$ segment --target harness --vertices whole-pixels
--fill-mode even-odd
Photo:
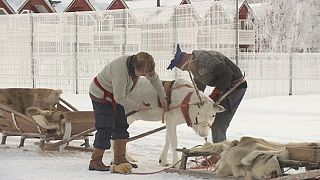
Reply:
[[[192,127],[192,122],[190,117],[189,112],[190,105],[197,105],[199,108],[201,104],[201,102],[195,103],[190,103],[190,101],[191,97],[194,92],[189,92],[184,99],[180,105],[173,106],[169,107],[169,111],[173,109],[180,108],[183,114],[186,124],[190,127]],[[170,89],[170,91],[172,91],[179,88],[183,87],[194,88],[191,85],[187,84],[181,84],[177,86]],[[199,124],[198,123],[198,119],[196,119],[195,125]],[[162,123],[164,123],[164,118],[162,118]]]
[[[96,97],[91,94],[90,95],[91,98],[100,103],[109,103],[111,102],[107,99],[109,98],[111,100],[112,106],[113,111],[116,112],[116,108],[117,104],[112,93],[108,91],[104,88],[103,87],[98,80],[96,76],[94,79],[94,82],[104,93],[103,99],[100,99]]]

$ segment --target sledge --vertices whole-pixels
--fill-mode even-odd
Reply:
[[[40,139],[39,145],[44,151],[47,143],[48,145],[53,141],[58,140],[60,141],[72,138],[75,139],[83,139],[84,141],[85,148],[89,148],[89,136],[92,136],[91,132],[87,130],[94,127],[94,116],[92,111],[79,111],[69,103],[60,97],[61,92],[60,90],[46,89],[22,88],[9,88],[7,89],[0,89],[0,131],[2,134],[2,139],[1,144],[5,144],[8,136],[21,136],[19,147],[23,147],[25,139],[30,138],[36,138]],[[27,115],[28,107],[32,107],[35,110],[39,110],[40,114],[37,114]],[[60,150],[65,148],[68,143],[63,143],[53,149]],[[51,122],[52,119],[59,120]],[[43,112],[48,114],[41,114]],[[76,138],[73,136],[77,135]]]
[[[286,147],[290,155],[290,159],[288,160],[278,159],[280,166],[284,171],[289,169],[300,170],[300,172],[290,173],[285,173],[281,176],[274,178],[270,178],[277,180],[301,179],[305,179],[320,178],[320,148],[315,144],[313,147],[311,143],[311,146],[296,146]],[[165,170],[165,172],[170,173],[177,173],[183,175],[191,176],[201,178],[210,179],[214,178],[215,179],[240,179],[232,176],[224,177],[218,175],[216,171],[205,170],[203,167],[198,169],[190,167],[187,167],[188,162],[188,158],[193,157],[209,157],[213,153],[217,153],[212,151],[194,152],[186,148],[177,149],[175,150],[182,153],[180,166],[178,169],[170,168]],[[305,168],[303,172],[301,172],[301,168]]]
[[[2,134],[2,139],[1,144],[5,144],[8,136],[21,136],[19,147],[23,147],[26,138],[36,138],[41,140],[35,143],[40,146],[41,149],[47,151],[60,151],[64,149],[87,151],[92,151],[92,148],[89,143],[89,138],[95,130],[95,121],[93,111],[80,111],[71,104],[60,97],[61,90],[45,89],[21,88],[10,88],[6,89],[0,89],[0,131]],[[129,141],[139,139],[148,135],[165,129],[165,126],[164,126],[138,135],[130,138]],[[68,143],[80,139],[84,139],[84,147],[78,146],[72,146]],[[30,114],[30,107],[45,114]],[[137,112],[138,111],[132,111],[126,114],[127,117]],[[55,118],[60,121],[51,122],[51,120]],[[48,117],[46,113],[50,113]]]

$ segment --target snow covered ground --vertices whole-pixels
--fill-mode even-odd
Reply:
[[[240,106],[232,122],[228,132],[228,139],[238,139],[243,136],[251,136],[279,142],[290,142],[313,141],[319,140],[320,134],[320,95],[311,95],[309,96],[282,96],[251,99],[245,99]],[[34,143],[36,140],[27,139],[24,148],[16,148],[20,141],[19,137],[8,137],[6,145],[0,145],[0,180],[68,180],[72,179],[81,180],[96,180],[109,179],[118,180],[123,179],[134,180],[151,178],[154,180],[162,179],[187,180],[196,178],[173,174],[168,174],[163,172],[150,175],[129,175],[111,174],[108,172],[95,172],[87,170],[91,154],[86,152],[65,151],[59,152],[42,152]],[[132,154],[138,161],[139,168],[134,170],[134,172],[152,172],[164,169],[158,163],[158,158],[160,155],[164,141],[164,131],[160,132],[132,142],[128,144],[130,150]],[[191,129],[184,124],[178,127],[179,148],[185,147],[190,148],[196,145],[203,144],[204,140],[196,135]],[[136,135],[163,125],[159,122],[154,122],[138,121],[130,126],[129,130],[132,136]],[[90,100],[85,95],[69,96],[63,97],[82,110],[91,110],[91,105]],[[105,152],[104,162],[110,162],[110,152]],[[73,143],[83,143],[74,141]],[[94,138],[91,138],[91,144]]]

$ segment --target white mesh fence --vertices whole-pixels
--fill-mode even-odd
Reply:
[[[122,55],[129,54],[134,54],[140,51],[146,51],[153,55],[156,61],[156,69],[162,80],[170,80],[180,77],[189,79],[187,74],[175,69],[171,71],[165,70],[175,53],[176,44],[179,43],[184,51],[189,52],[195,49],[213,49],[223,53],[234,60],[235,50],[235,26],[232,19],[228,16],[225,9],[217,1],[209,4],[204,3],[197,6],[188,5],[171,8],[162,8],[131,10],[119,10],[96,12],[14,15],[0,15],[0,88],[19,87],[50,88],[63,90],[65,94],[72,93],[88,94],[88,87],[93,77],[108,63]],[[242,53],[239,56],[239,66],[245,72],[249,87],[246,97],[255,97],[272,95],[320,93],[320,54],[276,54]]]

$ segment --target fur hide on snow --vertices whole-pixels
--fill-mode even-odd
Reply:
[[[221,158],[216,165],[217,173],[222,176],[226,176],[243,177],[246,179],[268,179],[282,175],[283,171],[279,164],[279,160],[290,160],[293,158],[288,150],[289,147],[319,147],[320,143],[294,143],[282,144],[274,142],[268,141],[262,139],[250,137],[242,137],[240,141],[236,140],[232,141],[225,141],[218,143],[211,143],[207,142],[200,148],[198,147],[190,149],[190,152],[206,152],[219,153],[221,156]]]
[[[207,142],[202,148],[195,148],[191,149],[191,152],[202,152],[207,151],[211,152],[220,153],[221,158],[216,165],[217,173],[222,176],[226,176],[243,177],[246,179],[264,179],[278,176],[282,174],[282,170],[277,159],[278,158],[288,159],[288,153],[285,148],[285,146],[280,144],[266,141],[262,139],[255,138],[249,137],[244,137],[239,140],[241,141],[236,140],[232,141],[225,141],[218,143],[211,143]]]
[[[9,88],[7,89],[0,89],[0,103],[20,112],[24,114],[27,108],[33,106],[37,107],[43,110],[48,110],[55,111],[56,109],[56,105],[59,101],[60,94],[62,94],[62,90],[45,89],[39,88],[40,89],[28,88]]]

